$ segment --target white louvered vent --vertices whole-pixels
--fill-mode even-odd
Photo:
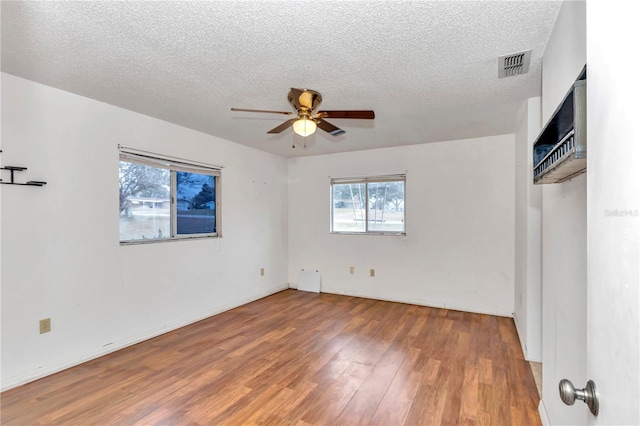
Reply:
[[[526,73],[528,73],[531,55],[531,50],[528,51],[506,55],[499,57],[499,78],[508,77]]]

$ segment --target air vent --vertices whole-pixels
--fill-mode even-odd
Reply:
[[[531,54],[531,50],[528,51],[512,54],[501,56],[499,58],[499,78],[514,76],[528,72]]]

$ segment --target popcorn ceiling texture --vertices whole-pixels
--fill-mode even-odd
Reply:
[[[515,132],[517,111],[526,98],[540,95],[542,55],[560,6],[560,1],[375,1],[286,1],[132,2],[2,2],[2,71],[270,152],[286,156],[310,155],[510,133]],[[308,138],[306,149],[290,149],[294,141],[302,148],[302,138],[288,130],[276,136],[265,133],[280,123],[285,116],[231,112],[232,107],[290,111],[286,96],[290,86],[318,90],[324,99],[321,109],[375,109],[376,120],[330,120],[348,133],[335,138],[321,131]],[[532,49],[530,73],[498,80],[497,56]]]

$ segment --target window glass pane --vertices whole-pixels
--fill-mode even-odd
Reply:
[[[365,223],[366,219],[365,214],[366,200],[365,187],[365,183],[357,183],[353,184],[333,184],[333,232],[366,232]]]
[[[120,241],[148,239],[170,238],[170,171],[166,169],[143,165],[124,161],[120,161],[119,169],[120,187],[119,195],[120,221]]]
[[[176,174],[176,182],[177,226],[177,234],[193,234],[212,233],[216,232],[216,210],[215,177],[210,175],[178,171]]]
[[[370,183],[368,188],[369,192],[369,231],[390,232],[404,232],[404,181],[389,182]]]

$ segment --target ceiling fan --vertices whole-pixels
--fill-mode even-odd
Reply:
[[[250,112],[271,113],[287,115],[296,115],[296,117],[288,120],[267,132],[273,134],[280,133],[291,126],[296,134],[305,137],[314,133],[317,127],[327,132],[333,136],[337,136],[345,133],[345,131],[324,120],[325,118],[348,119],[375,119],[374,111],[370,110],[344,110],[316,111],[322,101],[322,96],[317,92],[313,90],[291,88],[287,98],[289,102],[295,110],[295,112],[290,112],[235,108],[231,108],[232,111]]]

